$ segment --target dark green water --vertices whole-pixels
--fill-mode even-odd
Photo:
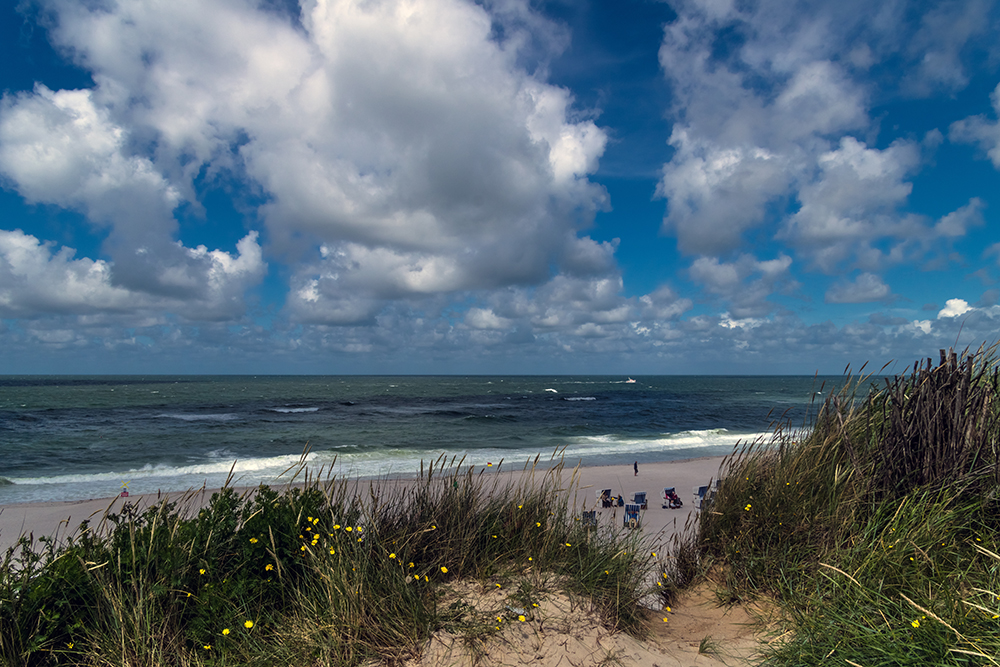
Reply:
[[[271,482],[308,447],[310,467],[334,465],[337,474],[372,476],[411,473],[440,454],[466,456],[468,464],[504,461],[519,467],[528,459],[562,450],[570,463],[623,464],[729,453],[736,442],[767,431],[782,415],[796,427],[805,424],[815,397],[820,399],[843,378],[767,377],[643,376],[628,384],[623,377],[590,376],[358,377],[283,376],[72,377],[0,376],[0,477],[13,483],[0,485],[0,503],[88,498],[113,494],[127,481],[131,491],[145,492],[220,485],[232,468],[241,483]]]

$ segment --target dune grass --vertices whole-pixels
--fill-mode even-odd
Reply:
[[[940,364],[915,364],[910,373],[876,383],[861,377],[824,403],[809,433],[776,432],[774,441],[750,443],[731,458],[720,490],[701,514],[697,532],[675,547],[675,558],[663,572],[670,580],[691,580],[697,574],[715,578],[722,601],[769,599],[778,607],[783,621],[776,640],[766,647],[763,665],[1000,665],[1000,389],[996,362],[988,349],[962,358],[942,351]]]
[[[448,630],[479,646],[505,622],[519,620],[509,609],[531,608],[544,586],[558,580],[568,591],[592,601],[607,627],[641,634],[644,626],[638,603],[645,590],[648,566],[636,537],[585,529],[571,512],[572,484],[562,486],[562,466],[547,474],[529,474],[520,484],[501,484],[499,475],[484,476],[440,459],[410,485],[352,483],[306,476],[304,483],[279,491],[263,486],[243,495],[228,487],[215,494],[203,509],[191,510],[191,498],[161,502],[140,512],[131,506],[93,526],[84,524],[75,536],[62,543],[25,537],[0,562],[0,663],[10,665],[321,665],[398,664],[416,655],[433,631]],[[460,578],[508,591],[509,605],[486,616],[459,602],[444,603],[443,587]]]

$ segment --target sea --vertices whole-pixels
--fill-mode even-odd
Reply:
[[[240,486],[284,484],[302,461],[313,474],[371,478],[414,475],[431,462],[441,460],[495,469],[522,468],[528,461],[561,459],[568,465],[631,465],[729,454],[741,444],[769,435],[777,425],[807,430],[824,397],[844,383],[844,377],[782,376],[355,376],[0,376],[0,504],[113,497],[125,489],[132,494],[219,487],[227,481]]]

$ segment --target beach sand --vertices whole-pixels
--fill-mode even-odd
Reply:
[[[555,596],[545,624],[547,631],[527,638],[516,635],[524,630],[513,626],[495,650],[491,649],[484,665],[517,665],[529,662],[546,667],[568,664],[595,665],[612,656],[619,665],[716,666],[751,656],[757,644],[746,609],[719,606],[708,588],[703,586],[685,594],[670,611],[650,609],[651,639],[642,641],[603,629],[594,613],[563,597]],[[599,526],[622,528],[624,507],[600,508],[597,491],[609,488],[628,502],[635,492],[647,492],[648,509],[641,513],[640,524],[653,549],[664,549],[674,535],[698,518],[692,490],[719,477],[723,457],[707,457],[698,459],[642,464],[636,477],[632,465],[562,468],[561,481],[574,492],[574,512],[596,508]],[[158,503],[163,496],[150,494],[125,498],[115,496],[82,501],[15,504],[0,507],[0,551],[15,544],[21,535],[52,536],[58,543],[76,531],[81,521],[88,520],[95,526],[107,512],[120,512],[126,502],[144,507]],[[435,636],[428,645],[422,660],[412,665],[472,665],[472,658],[447,637]],[[525,473],[521,467],[478,465],[484,476],[501,475],[500,483],[518,482]],[[213,490],[201,490],[196,492],[167,494],[171,500],[183,500],[194,509],[208,502]],[[662,489],[673,485],[685,506],[680,509],[661,509]],[[400,485],[413,484],[413,479],[355,480],[356,484]],[[709,636],[715,654],[699,654],[699,646]],[[547,466],[539,465],[534,474],[538,479]],[[654,598],[650,598],[650,607],[657,606]]]

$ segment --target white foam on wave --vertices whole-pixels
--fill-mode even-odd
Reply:
[[[294,408],[284,407],[277,408],[267,408],[267,410],[280,413],[310,413],[319,411],[320,407],[298,407]]]
[[[580,401],[597,401],[596,397],[591,397],[568,397],[564,398],[565,401],[569,401],[573,402]]]
[[[552,388],[547,388],[543,391],[548,392],[555,393],[559,393],[558,392],[556,389]]]
[[[107,481],[156,479],[168,484],[167,488],[174,490],[173,486],[169,485],[170,479],[197,476],[227,475],[232,471],[234,475],[246,475],[255,476],[261,473],[271,473],[278,474],[303,458],[299,455],[289,455],[241,460],[214,452],[209,454],[211,461],[182,466],[174,466],[159,464],[147,464],[141,467],[127,470],[93,473],[68,474],[43,477],[13,477],[7,478],[16,485],[102,484]],[[308,453],[305,460],[309,463],[316,455],[312,453]]]
[[[568,438],[553,448],[534,450],[498,447],[464,450],[433,450],[400,448],[354,451],[347,447],[308,453],[304,460],[312,473],[346,478],[414,475],[434,462],[437,469],[440,465],[485,466],[488,461],[496,466],[504,459],[506,468],[520,469],[538,454],[546,462],[554,454],[570,462],[583,461],[585,465],[608,465],[642,456],[651,461],[653,456],[662,455],[664,460],[704,455],[716,455],[740,441],[749,441],[766,434],[735,432],[720,428],[645,436],[603,435]],[[206,453],[208,459],[179,466],[149,464],[136,469],[27,478],[8,477],[12,485],[0,486],[0,503],[71,500],[117,495],[125,481],[131,494],[150,493],[221,487],[232,472],[232,484],[238,486],[279,485],[288,481],[302,457],[298,455],[283,455],[239,460],[226,448]]]
[[[46,477],[9,477],[10,485],[0,486],[0,504],[48,501],[67,501],[116,496],[126,482],[131,495],[184,491],[202,488],[220,488],[229,480],[233,486],[254,486],[261,484],[279,485],[287,482],[303,457],[299,455],[285,455],[237,460],[224,450],[210,454],[210,460],[179,466],[149,464],[133,469],[103,472],[55,475]],[[309,453],[304,460],[311,470],[314,465],[315,454]]]
[[[748,442],[769,434],[750,432],[737,432],[722,428],[716,429],[692,430],[673,433],[668,433],[653,437],[631,437],[619,435],[581,436],[573,439],[566,449],[567,458],[595,458],[628,454],[644,454],[695,449],[711,449],[734,446],[739,442]]]
[[[174,419],[184,421],[230,421],[238,419],[238,415],[230,413],[208,414],[189,414],[163,413],[156,416],[160,418]]]

